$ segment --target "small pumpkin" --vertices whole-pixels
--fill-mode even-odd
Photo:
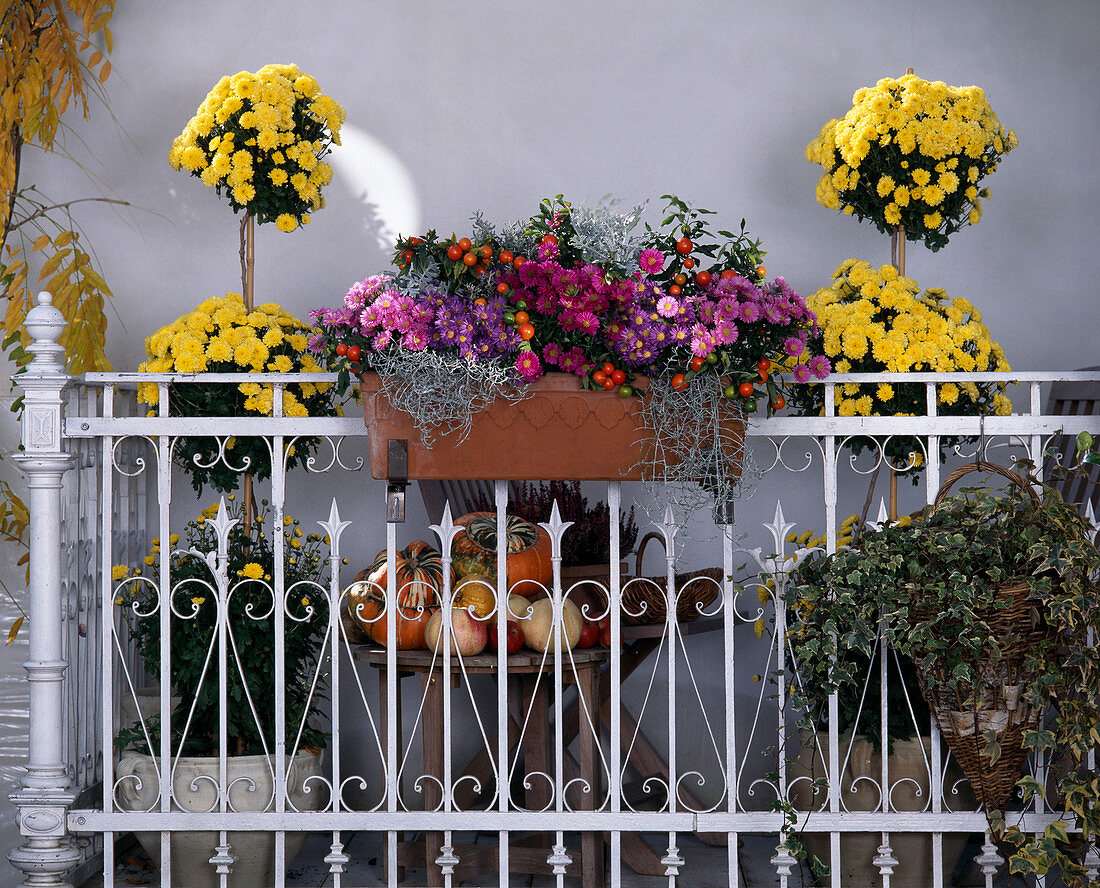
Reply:
[[[417,649],[425,647],[425,627],[432,614],[436,610],[443,587],[443,567],[441,553],[426,542],[417,540],[395,554],[397,617],[397,649]],[[348,591],[348,608],[370,639],[387,647],[387,619],[384,613],[388,576],[387,552],[379,552],[371,567],[359,572]]]
[[[552,582],[551,539],[544,529],[515,515],[506,515],[506,572],[509,593],[529,597],[543,590]],[[452,562],[457,576],[482,575],[495,587],[496,581],[497,532],[497,517],[495,512],[473,512],[461,517],[455,522],[460,528],[452,543]]]
[[[452,606],[457,609],[472,609],[475,616],[483,620],[489,617],[494,611],[496,607],[496,591],[494,581],[488,577],[474,574],[463,577],[456,585]]]

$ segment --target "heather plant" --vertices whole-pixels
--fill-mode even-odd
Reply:
[[[607,565],[610,560],[610,507],[602,499],[590,507],[578,481],[551,481],[538,483],[522,482],[514,499],[508,506],[508,512],[536,524],[549,521],[553,503],[557,503],[561,520],[573,523],[562,538],[562,561],[565,566],[588,565]],[[635,549],[638,533],[633,504],[628,512],[620,511],[619,534],[619,553],[623,558]],[[475,502],[474,510],[485,511],[495,508],[483,492]]]

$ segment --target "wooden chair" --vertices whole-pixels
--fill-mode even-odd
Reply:
[[[1052,472],[1057,464],[1070,465],[1076,460],[1075,435],[1062,435],[1053,438],[1048,448],[1049,454],[1044,457],[1044,478],[1055,481],[1054,486],[1060,489],[1067,502],[1075,503],[1084,511],[1087,503],[1091,504],[1094,515],[1100,515],[1100,469],[1091,466],[1088,478],[1053,479]],[[1063,381],[1052,384],[1047,413],[1070,416],[1100,415],[1100,381]],[[1100,366],[1082,368],[1086,371],[1100,371]]]

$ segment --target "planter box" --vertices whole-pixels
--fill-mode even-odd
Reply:
[[[614,392],[584,390],[576,376],[553,372],[532,385],[534,393],[518,403],[498,401],[474,417],[470,435],[459,444],[457,434],[436,436],[431,449],[424,446],[410,416],[392,406],[382,389],[377,374],[366,371],[361,377],[365,423],[370,431],[371,472],[374,479],[388,478],[389,441],[404,441],[407,448],[407,478],[414,480],[480,479],[485,480],[592,480],[597,481],[642,480],[647,436],[641,417],[642,404],[639,398],[622,399]]]
[[[931,737],[893,741],[893,752],[889,757],[890,803],[894,811],[930,811],[930,785],[928,764],[931,760]],[[881,810],[881,797],[876,785],[881,779],[881,754],[865,736],[857,735],[849,753],[850,734],[840,737],[841,785],[843,810],[857,812]],[[892,833],[889,842],[900,864],[890,878],[891,888],[922,888],[932,883],[933,857],[932,836],[924,833]],[[883,884],[883,877],[872,861],[882,840],[882,833],[844,833],[841,837],[840,876],[844,888],[877,888]],[[823,762],[829,758],[829,736],[823,729],[816,738],[821,747],[820,754],[814,746],[802,746],[790,769],[790,799],[798,810],[817,811],[824,807],[826,798],[824,790],[815,796],[810,786],[810,778],[824,776]],[[949,811],[974,811],[978,803],[958,766],[952,759],[945,774],[943,795],[950,803]],[[967,835],[959,833],[944,833],[942,844],[942,876],[944,885],[950,885],[953,872],[966,846]],[[827,865],[830,861],[830,836],[826,833],[814,833],[812,815],[808,827],[799,837],[806,849]]]

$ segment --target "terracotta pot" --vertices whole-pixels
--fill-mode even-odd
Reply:
[[[931,737],[925,737],[893,742],[893,752],[888,759],[890,784],[895,787],[891,798],[894,811],[922,811],[929,805],[930,783],[926,762],[931,763]],[[855,737],[846,768],[843,757],[847,754],[849,736],[840,737],[842,803],[845,811],[878,811],[881,805],[877,785],[881,778],[881,754],[862,734]],[[890,878],[891,888],[922,888],[932,883],[932,836],[927,834],[891,833],[890,843],[899,864]],[[882,840],[881,833],[841,833],[841,884],[848,888],[877,888],[883,884],[879,869],[871,863]],[[826,732],[818,735],[820,757],[815,746],[803,747],[790,769],[792,803],[800,810],[820,810],[826,802],[825,790],[814,795],[807,778],[812,772],[817,778],[825,775],[821,759],[829,760],[829,739]],[[953,761],[949,764],[943,784],[943,794],[952,811],[974,811],[978,805],[969,785],[963,782],[956,795],[951,790],[964,779],[960,769]],[[948,885],[968,839],[966,834],[944,833],[942,843],[943,884]],[[830,865],[830,834],[805,831],[799,835],[808,852]],[[807,829],[813,830],[812,815]]]
[[[214,866],[209,863],[218,842],[218,832],[181,831],[171,834],[172,888],[219,888],[221,883]],[[227,759],[230,805],[236,811],[271,811],[274,792],[273,760],[263,755],[231,756]],[[259,832],[229,832],[228,837],[232,853],[238,858],[227,881],[229,888],[260,888],[274,884],[275,834]],[[172,810],[206,811],[216,808],[217,757],[185,757],[175,760]],[[124,811],[153,811],[159,803],[159,780],[153,760],[144,754],[128,753],[121,758],[116,770],[118,807]],[[320,752],[301,751],[295,756],[288,778],[288,810],[319,810],[327,798],[321,781],[307,779],[322,775]],[[159,869],[162,841],[159,833],[138,831],[134,834]],[[288,867],[300,850],[307,835],[301,832],[287,832],[285,842]]]
[[[430,449],[423,446],[420,434],[409,415],[392,407],[383,392],[376,372],[365,372],[361,377],[365,422],[370,431],[371,470],[373,478],[387,479],[389,440],[407,441],[407,475],[408,479],[561,480],[642,480],[648,433],[642,426],[640,398],[621,399],[615,392],[583,390],[577,376],[552,372],[530,386],[534,393],[516,404],[500,400],[474,417],[470,435],[460,444],[456,434],[437,436]],[[738,423],[738,432],[743,432],[743,423]]]

